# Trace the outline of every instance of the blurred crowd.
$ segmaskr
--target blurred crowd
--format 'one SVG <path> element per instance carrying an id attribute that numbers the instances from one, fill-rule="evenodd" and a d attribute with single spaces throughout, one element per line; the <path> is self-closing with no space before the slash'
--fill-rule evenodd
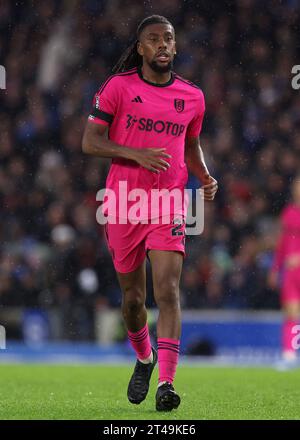
<path id="1" fill-rule="evenodd" d="M 2 0 L 0 10 L 0 63 L 6 67 L 8 88 L 0 91 L 0 306 L 58 307 L 65 311 L 66 320 L 77 324 L 90 322 L 95 309 L 106 307 L 119 307 L 121 298 L 118 284 L 105 242 L 102 228 L 96 222 L 96 191 L 104 187 L 109 161 L 86 156 L 81 152 L 81 139 L 93 96 L 123 51 L 134 40 L 137 23 L 146 16 L 156 13 L 166 16 L 175 26 L 178 52 L 174 68 L 179 74 L 193 81 L 203 89 L 206 100 L 206 112 L 201 141 L 210 172 L 219 182 L 219 192 L 214 202 L 206 204 L 204 234 L 187 239 L 187 254 L 181 283 L 183 308 L 278 308 L 278 293 L 267 288 L 266 279 L 276 241 L 278 215 L 288 200 L 291 180 L 300 168 L 300 92 L 291 88 L 291 67 L 300 63 L 300 2 L 291 0 L 240 0 L 224 2 L 166 0 L 149 1 L 117 0 L 56 1 L 50 0 L 13 2 Z M 189 187 L 197 187 L 198 181 L 190 175 Z M 148 306 L 152 304 L 151 285 L 149 280 Z M 87 325 L 86 336 L 92 330 Z"/>

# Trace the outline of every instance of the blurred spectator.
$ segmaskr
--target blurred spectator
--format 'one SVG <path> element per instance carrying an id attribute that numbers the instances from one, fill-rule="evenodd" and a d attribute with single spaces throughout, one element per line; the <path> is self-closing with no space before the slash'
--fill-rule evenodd
<path id="1" fill-rule="evenodd" d="M 206 205 L 204 234 L 187 238 L 187 256 L 182 281 L 182 303 L 185 308 L 253 308 L 278 307 L 277 300 L 270 293 L 266 284 L 265 274 L 271 265 L 274 241 L 271 231 L 280 212 L 288 199 L 290 183 L 300 168 L 300 93 L 291 88 L 291 66 L 299 61 L 300 13 L 299 3 L 286 0 L 279 2 L 254 0 L 227 2 L 157 0 L 150 2 L 112 0 L 61 2 L 54 0 L 16 3 L 2 0 L 0 11 L 0 58 L 7 71 L 7 90 L 1 92 L 0 123 L 1 137 L 0 162 L 0 305 L 62 307 L 66 322 L 73 322 L 71 328 L 66 323 L 65 337 L 92 337 L 93 310 L 98 307 L 118 307 L 120 299 L 119 289 L 101 228 L 96 222 L 96 191 L 104 186 L 108 162 L 86 157 L 81 152 L 81 136 L 93 95 L 110 71 L 122 51 L 134 37 L 137 23 L 146 16 L 154 13 L 165 14 L 175 25 L 178 48 L 175 70 L 195 82 L 203 89 L 206 99 L 206 113 L 201 141 L 211 173 L 219 179 L 220 191 L 213 205 Z M 196 188 L 198 183 L 191 175 L 190 186 Z"/>

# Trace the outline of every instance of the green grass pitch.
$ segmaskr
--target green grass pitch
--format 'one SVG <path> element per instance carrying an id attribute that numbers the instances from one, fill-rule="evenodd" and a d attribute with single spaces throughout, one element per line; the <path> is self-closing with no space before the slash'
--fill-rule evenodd
<path id="1" fill-rule="evenodd" d="M 154 399 L 157 380 L 157 368 L 153 376 L 149 393 L 145 401 L 139 405 L 133 405 L 128 402 L 126 396 L 127 386 L 133 367 L 128 366 L 86 365 L 75 366 L 61 365 L 0 365 L 0 387 L 1 391 L 0 408 L 0 419 L 74 419 L 79 420 L 96 419 L 116 420 L 123 419 L 134 420 L 138 419 L 179 420 L 188 419 L 192 420 L 219 419 L 299 419 L 300 384 L 300 370 L 281 373 L 268 368 L 246 368 L 182 366 L 178 367 L 175 386 L 182 399 L 181 407 L 169 413 L 158 413 L 155 409 Z"/>

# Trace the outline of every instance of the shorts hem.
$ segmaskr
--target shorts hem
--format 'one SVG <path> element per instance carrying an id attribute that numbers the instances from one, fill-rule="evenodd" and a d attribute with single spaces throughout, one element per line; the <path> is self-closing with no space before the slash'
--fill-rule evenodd
<path id="1" fill-rule="evenodd" d="M 146 254 L 148 257 L 148 252 L 151 250 L 168 251 L 178 252 L 182 253 L 185 258 L 186 254 L 186 253 L 184 249 L 177 249 L 171 248 L 173 249 L 168 249 L 160 247 L 150 247 L 152 248 L 147 248 L 146 250 Z"/>
<path id="2" fill-rule="evenodd" d="M 120 273 L 129 273 L 133 272 L 138 269 L 139 265 L 140 266 L 144 263 L 146 256 L 145 254 L 145 257 L 139 262 L 132 267 L 134 268 L 126 269 L 116 267 L 115 262 L 114 264 L 115 270 Z"/>

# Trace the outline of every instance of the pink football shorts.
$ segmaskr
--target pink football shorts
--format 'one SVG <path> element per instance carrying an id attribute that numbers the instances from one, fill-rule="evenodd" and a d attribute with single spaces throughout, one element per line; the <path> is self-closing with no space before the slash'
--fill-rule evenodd
<path id="1" fill-rule="evenodd" d="M 111 254 L 116 271 L 122 273 L 128 273 L 137 269 L 143 262 L 149 250 L 155 250 L 176 251 L 181 252 L 185 257 L 185 224 L 181 218 L 175 218 L 171 223 L 165 224 L 154 224 L 150 223 L 146 224 L 140 223 L 134 224 L 130 223 L 124 224 L 113 224 L 109 222 L 105 224 L 105 231 L 108 248 Z"/>

